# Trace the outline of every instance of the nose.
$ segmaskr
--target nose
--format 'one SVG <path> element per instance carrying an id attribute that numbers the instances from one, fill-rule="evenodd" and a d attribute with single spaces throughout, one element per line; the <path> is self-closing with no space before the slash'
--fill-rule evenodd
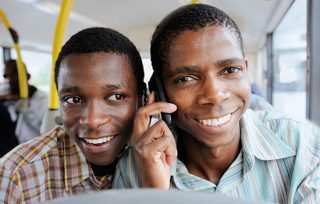
<path id="1" fill-rule="evenodd" d="M 202 85 L 201 90 L 198 99 L 198 103 L 201 105 L 208 105 L 219 106 L 223 102 L 230 98 L 230 91 L 229 91 L 227 82 L 224 81 L 218 77 L 211 76 L 207 76 L 204 80 L 203 87 Z"/>
<path id="2" fill-rule="evenodd" d="M 80 124 L 81 124 L 89 128 L 90 129 L 96 129 L 105 124 L 111 121 L 111 117 L 107 111 L 103 106 L 105 106 L 105 104 L 100 104 L 103 102 L 93 101 L 92 102 L 88 102 L 86 107 L 85 108 L 85 109 L 80 117 Z"/>

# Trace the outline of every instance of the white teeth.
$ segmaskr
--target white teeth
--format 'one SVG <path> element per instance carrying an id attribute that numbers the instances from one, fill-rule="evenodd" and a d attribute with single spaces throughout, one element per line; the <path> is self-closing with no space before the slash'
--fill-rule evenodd
<path id="1" fill-rule="evenodd" d="M 84 138 L 85 141 L 91 144 L 96 144 L 94 145 L 100 144 L 111 141 L 113 137 L 114 136 L 108 136 L 110 137 L 105 137 L 97 139 L 88 139 Z"/>
<path id="2" fill-rule="evenodd" d="M 231 119 L 231 114 L 228 114 L 220 118 L 210 119 L 202 120 L 200 120 L 198 121 L 205 125 L 208 126 L 217 126 L 221 125 L 225 123 Z"/>

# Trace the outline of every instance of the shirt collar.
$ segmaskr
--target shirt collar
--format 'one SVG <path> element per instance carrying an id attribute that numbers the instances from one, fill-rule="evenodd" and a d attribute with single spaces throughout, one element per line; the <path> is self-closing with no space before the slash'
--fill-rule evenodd
<path id="1" fill-rule="evenodd" d="M 113 175 L 95 176 L 92 168 L 90 164 L 88 162 L 89 175 L 89 179 L 92 186 L 95 190 L 99 190 L 111 187 L 113 179 Z"/>

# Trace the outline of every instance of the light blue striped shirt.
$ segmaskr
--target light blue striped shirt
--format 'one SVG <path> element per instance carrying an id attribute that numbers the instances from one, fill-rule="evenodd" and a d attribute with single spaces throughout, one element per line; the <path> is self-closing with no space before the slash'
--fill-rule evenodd
<path id="1" fill-rule="evenodd" d="M 254 111 L 248 110 L 244 115 L 240 122 L 241 126 L 241 139 L 242 147 L 241 152 L 222 177 L 218 185 L 193 175 L 189 173 L 186 167 L 179 159 L 174 166 L 172 173 L 171 186 L 186 191 L 193 191 L 214 192 L 220 194 L 243 199 L 249 199 L 259 201 L 266 201 L 282 203 L 320 203 L 320 132 L 319 128 L 309 122 L 299 121 L 272 111 Z M 133 159 L 130 151 L 127 151 L 119 162 L 114 182 L 114 188 L 138 188 L 139 186 L 137 170 L 135 169 Z"/>

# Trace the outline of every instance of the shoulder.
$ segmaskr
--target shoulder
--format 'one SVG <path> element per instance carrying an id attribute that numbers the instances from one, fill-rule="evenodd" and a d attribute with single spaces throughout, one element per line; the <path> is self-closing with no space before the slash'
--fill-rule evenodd
<path id="1" fill-rule="evenodd" d="M 305 119 L 295 117 L 273 110 L 264 110 L 260 111 L 250 111 L 251 117 L 255 117 L 254 118 L 259 120 L 271 129 L 271 130 L 276 131 L 282 131 L 290 133 L 290 132 L 297 131 L 301 132 L 302 131 L 309 131 L 317 135 L 319 134 L 319 129 L 316 125 L 309 121 Z"/>
<path id="2" fill-rule="evenodd" d="M 300 146 L 308 147 L 310 149 L 314 148 L 318 149 L 320 154 L 320 139 L 320 129 L 316 125 L 309 121 L 304 119 L 294 117 L 272 110 L 264 110 L 262 111 L 247 111 L 246 115 L 250 117 L 254 122 L 256 124 L 258 124 L 257 127 L 262 126 L 268 129 L 272 132 L 276 134 L 279 139 L 292 146 L 292 148 L 296 149 Z"/>
<path id="3" fill-rule="evenodd" d="M 38 162 L 40 166 L 41 165 L 43 158 L 51 155 L 55 155 L 58 151 L 58 138 L 64 136 L 64 131 L 61 127 L 57 127 L 48 133 L 42 136 L 33 139 L 25 143 L 21 144 L 15 148 L 3 157 L 0 160 L 0 169 L 3 170 L 5 169 L 8 172 L 14 173 L 29 166 L 31 163 L 33 164 Z"/>

